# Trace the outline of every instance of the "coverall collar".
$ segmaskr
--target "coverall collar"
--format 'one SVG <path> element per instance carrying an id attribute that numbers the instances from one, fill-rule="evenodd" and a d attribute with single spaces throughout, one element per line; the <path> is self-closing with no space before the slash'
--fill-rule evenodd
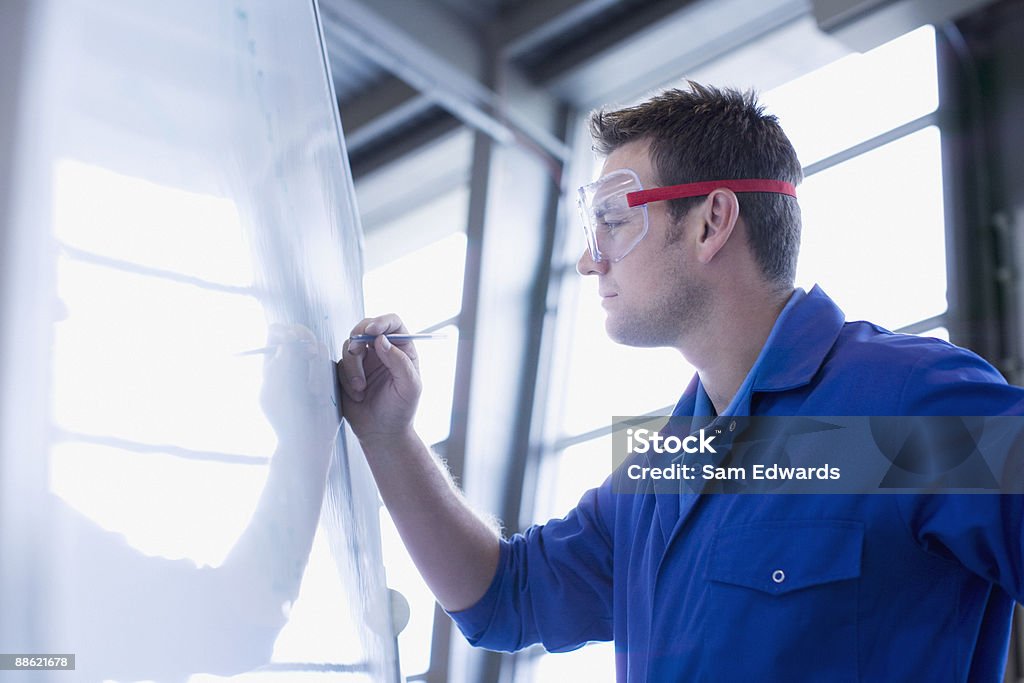
<path id="1" fill-rule="evenodd" d="M 753 376 L 744 381 L 743 388 L 751 393 L 791 390 L 808 384 L 822 365 L 837 339 L 846 318 L 835 302 L 816 284 L 808 294 L 798 289 L 793 295 L 800 298 L 782 311 L 776 322 L 751 372 Z M 696 374 L 673 411 L 674 416 L 694 416 L 700 398 L 707 396 Z M 744 402 L 749 408 L 749 401 Z"/>

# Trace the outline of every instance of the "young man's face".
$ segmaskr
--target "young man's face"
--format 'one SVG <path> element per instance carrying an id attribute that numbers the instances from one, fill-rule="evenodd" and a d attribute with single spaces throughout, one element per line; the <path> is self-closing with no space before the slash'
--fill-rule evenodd
<path id="1" fill-rule="evenodd" d="M 699 280 L 699 268 L 694 259 L 694 242 L 700 230 L 695 210 L 675 225 L 669 213 L 667 201 L 647 204 L 649 223 L 648 232 L 632 251 L 615 264 L 605 260 L 594 262 L 588 249 L 584 251 L 577 264 L 578 273 L 598 276 L 602 305 L 607 315 L 605 327 L 610 338 L 619 343 L 642 347 L 678 346 L 683 335 L 702 320 L 710 299 L 710 292 Z M 622 146 L 607 156 L 601 175 L 627 167 L 638 175 L 645 189 L 658 186 L 645 141 L 637 141 Z M 670 235 L 679 237 L 669 242 Z"/>

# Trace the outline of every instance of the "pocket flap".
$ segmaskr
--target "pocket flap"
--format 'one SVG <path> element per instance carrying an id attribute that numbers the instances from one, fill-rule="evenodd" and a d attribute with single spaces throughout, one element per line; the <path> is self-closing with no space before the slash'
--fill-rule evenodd
<path id="1" fill-rule="evenodd" d="M 713 542 L 706 578 L 712 581 L 742 586 L 771 594 L 779 595 L 816 585 L 855 578 L 860 575 L 863 540 L 863 524 L 859 522 L 828 520 L 800 520 L 756 523 L 719 529 Z"/>

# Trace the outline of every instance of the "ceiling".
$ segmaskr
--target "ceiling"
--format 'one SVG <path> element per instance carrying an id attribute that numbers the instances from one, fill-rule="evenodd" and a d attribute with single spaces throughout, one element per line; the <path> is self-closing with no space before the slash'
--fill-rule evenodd
<path id="1" fill-rule="evenodd" d="M 798 39 L 807 44 L 791 59 L 802 63 L 782 66 L 780 73 L 809 70 L 823 51 L 834 59 L 836 42 L 815 29 L 808 0 L 375 0 L 319 0 L 331 70 L 354 175 L 359 177 L 465 124 L 504 142 L 521 140 L 558 162 L 566 161 L 568 148 L 527 110 L 522 93 L 583 112 L 607 102 L 627 101 L 738 50 L 775 31 L 804 25 Z"/>
<path id="2" fill-rule="evenodd" d="M 599 105 L 633 102 L 646 92 L 691 77 L 711 78 L 715 84 L 768 89 L 832 61 L 852 48 L 818 27 L 822 20 L 860 50 L 887 32 L 901 32 L 930 21 L 941 20 L 987 0 L 318 0 L 329 61 L 352 168 L 357 178 L 464 125 L 502 142 L 518 141 L 559 164 L 567 160 L 568 149 L 538 112 L 538 102 L 585 112 Z M 854 16 L 842 27 L 835 18 Z"/>

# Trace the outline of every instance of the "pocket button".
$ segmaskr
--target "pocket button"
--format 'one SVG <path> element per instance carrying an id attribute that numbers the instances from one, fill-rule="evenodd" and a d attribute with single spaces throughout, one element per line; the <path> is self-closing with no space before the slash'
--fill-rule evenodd
<path id="1" fill-rule="evenodd" d="M 782 584 L 785 580 L 785 572 L 781 569 L 776 569 L 771 576 L 773 582 L 777 584 Z"/>

